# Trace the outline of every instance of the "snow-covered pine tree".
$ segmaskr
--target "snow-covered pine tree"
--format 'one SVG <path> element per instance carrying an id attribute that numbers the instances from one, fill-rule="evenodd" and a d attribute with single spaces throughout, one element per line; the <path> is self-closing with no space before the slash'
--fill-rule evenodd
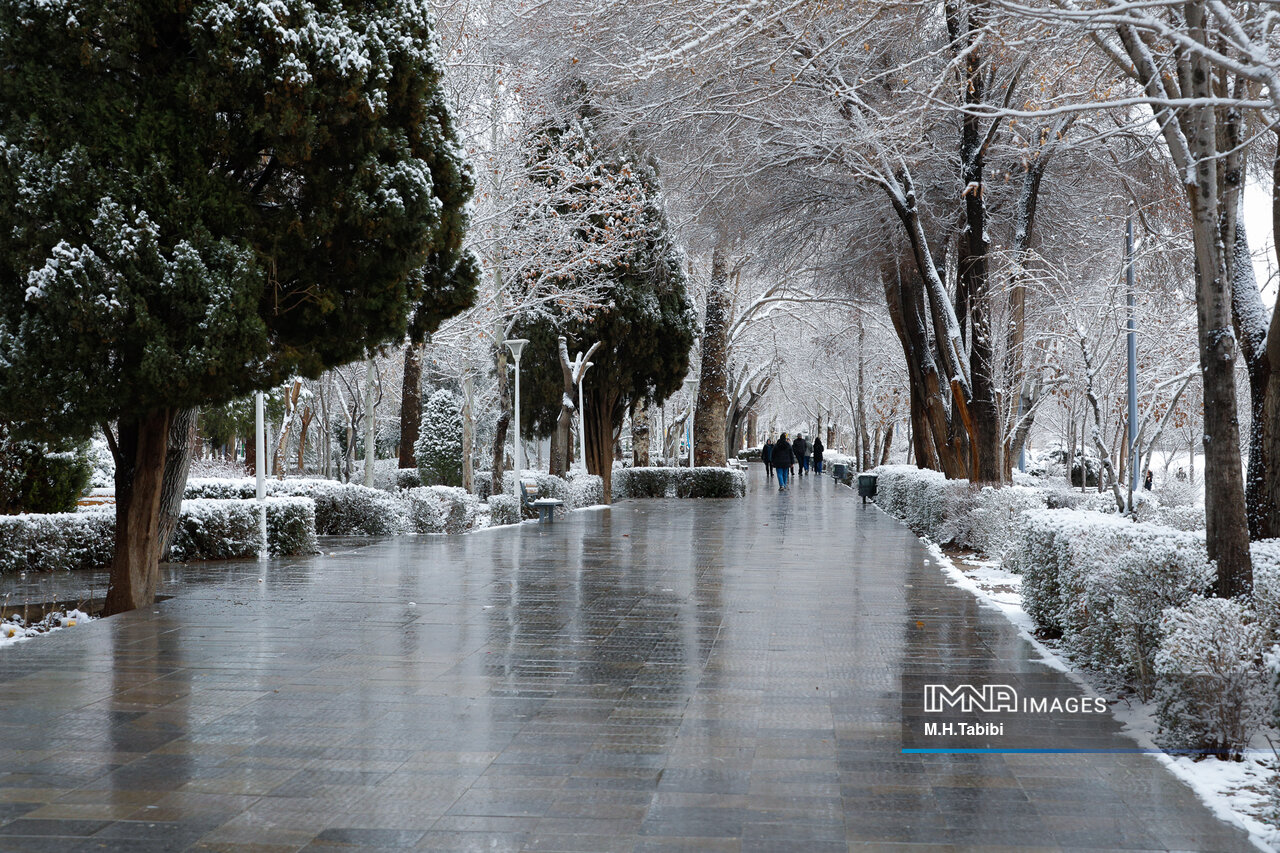
<path id="1" fill-rule="evenodd" d="M 160 492 L 170 423 L 184 407 L 222 403 L 296 375 L 314 377 L 327 367 L 359 359 L 379 344 L 422 333 L 471 302 L 477 270 L 461 246 L 472 182 L 443 98 L 429 5 L 422 0 L 160 3 L 153 0 L 15 0 L 0 5 L 0 411 L 36 438 L 84 437 L 100 424 L 115 422 L 117 538 L 106 610 L 115 613 L 151 603 L 158 581 Z"/>
<path id="2" fill-rule="evenodd" d="M 414 446 L 415 456 L 424 485 L 460 486 L 462 479 L 462 416 L 461 405 L 453 393 L 441 388 L 432 394 L 423 410 L 418 438 Z"/>

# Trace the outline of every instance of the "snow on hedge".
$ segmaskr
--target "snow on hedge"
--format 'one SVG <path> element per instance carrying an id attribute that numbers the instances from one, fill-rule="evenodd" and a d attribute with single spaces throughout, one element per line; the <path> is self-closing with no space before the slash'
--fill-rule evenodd
<path id="1" fill-rule="evenodd" d="M 115 523 L 114 506 L 82 512 L 49 514 L 28 514 L 0 516 L 0 541 L 5 544 L 0 550 L 0 574 L 25 571 L 50 571 L 100 567 L 109 563 L 113 555 Z"/>
<path id="2" fill-rule="evenodd" d="M 406 532 L 411 528 L 405 503 L 394 495 L 377 489 L 323 479 L 266 480 L 267 496 L 290 496 L 311 498 L 315 503 L 316 532 L 320 535 L 350 536 L 355 535 L 393 535 Z M 251 499 L 256 493 L 256 481 L 251 478 L 222 479 L 216 478 L 192 478 L 188 483 L 184 496 L 185 500 L 204 498 L 233 499 Z"/>
<path id="3" fill-rule="evenodd" d="M 256 556 L 261 549 L 261 532 L 257 502 L 238 499 L 184 499 L 181 515 L 175 529 L 170 556 L 175 561 L 230 559 Z M 264 502 L 267 512 L 268 550 L 274 556 L 289 556 L 316 553 L 315 503 L 311 498 L 289 496 L 268 498 Z"/>
<path id="4" fill-rule="evenodd" d="M 1204 510 L 1183 506 L 1163 508 L 1156 499 L 1143 502 L 1139 516 L 1166 520 L 1193 529 L 1181 529 L 1091 509 L 1045 508 L 1067 504 L 1113 508 L 1114 502 L 1065 500 L 1065 491 L 1015 487 L 975 490 L 964 481 L 948 481 L 940 473 L 900 465 L 878 469 L 877 504 L 932 540 L 969 547 L 1002 559 L 1002 569 L 1021 575 L 1022 606 L 1040 637 L 1060 638 L 1062 649 L 1106 688 L 1135 691 L 1142 700 L 1155 699 L 1160 743 L 1171 748 L 1212 750 L 1223 755 L 1239 755 L 1273 701 L 1280 707 L 1280 678 L 1271 686 L 1263 670 L 1264 651 L 1280 640 L 1280 540 L 1254 543 L 1255 591 L 1252 603 L 1208 598 L 1215 571 L 1207 556 L 1204 532 L 1193 524 Z M 1276 668 L 1280 671 L 1280 646 L 1276 646 Z"/>
<path id="5" fill-rule="evenodd" d="M 672 497 L 681 498 L 728 498 L 741 497 L 746 494 L 746 474 L 743 470 L 715 467 L 700 467 L 692 469 L 681 467 L 641 467 L 614 469 L 612 479 L 612 496 L 614 500 Z"/>

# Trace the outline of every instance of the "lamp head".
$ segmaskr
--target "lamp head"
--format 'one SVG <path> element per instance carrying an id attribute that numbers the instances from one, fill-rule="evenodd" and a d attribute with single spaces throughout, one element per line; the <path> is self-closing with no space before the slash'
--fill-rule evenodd
<path id="1" fill-rule="evenodd" d="M 522 351 L 525 345 L 529 343 L 529 339 L 511 339 L 503 342 L 509 348 L 518 363 L 520 360 Z"/>

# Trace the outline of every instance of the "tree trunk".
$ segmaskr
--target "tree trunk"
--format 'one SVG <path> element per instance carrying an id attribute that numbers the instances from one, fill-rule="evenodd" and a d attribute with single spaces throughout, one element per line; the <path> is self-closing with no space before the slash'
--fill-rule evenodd
<path id="1" fill-rule="evenodd" d="M 890 458 L 894 433 L 894 421 L 890 421 L 886 427 L 881 457 L 879 461 L 879 465 L 886 465 L 890 464 Z"/>
<path id="2" fill-rule="evenodd" d="M 475 447 L 474 410 L 474 392 L 472 375 L 468 373 L 464 376 L 463 389 L 462 428 L 462 487 L 469 493 L 474 491 L 473 468 L 473 462 Z"/>
<path id="3" fill-rule="evenodd" d="M 648 407 L 642 400 L 636 400 L 633 406 L 631 413 L 633 454 L 633 467 L 649 467 L 650 428 Z"/>
<path id="4" fill-rule="evenodd" d="M 563 384 L 561 405 L 551 449 L 550 474 L 564 478 L 569 466 L 570 453 L 569 449 L 572 441 L 572 423 L 576 407 L 576 391 L 572 364 L 569 360 L 566 337 L 560 336 L 558 340 L 559 361 L 562 371 Z"/>
<path id="5" fill-rule="evenodd" d="M 414 448 L 418 438 L 420 429 L 422 400 L 421 401 L 422 344 L 409 343 L 405 348 L 400 419 L 400 440 L 398 468 L 403 469 L 412 469 L 417 467 Z"/>
<path id="6" fill-rule="evenodd" d="M 600 476 L 603 481 L 603 501 L 611 504 L 611 476 L 613 464 L 614 426 L 614 409 L 618 406 L 617 390 L 599 382 L 592 382 L 587 388 L 585 395 L 588 399 L 584 420 L 585 432 L 585 462 L 589 473 Z"/>
<path id="7" fill-rule="evenodd" d="M 711 284 L 706 297 L 705 319 L 701 345 L 701 370 L 694 419 L 694 458 L 696 466 L 721 467 L 726 466 L 726 417 L 728 406 L 728 314 L 730 309 L 725 260 L 721 249 L 718 245 L 713 251 Z"/>
<path id="8" fill-rule="evenodd" d="M 1236 352 L 1231 320 L 1231 290 L 1221 236 L 1220 216 L 1235 214 L 1221 207 L 1214 107 L 1191 107 L 1195 120 L 1187 122 L 1187 141 L 1195 157 L 1194 180 L 1186 183 L 1192 217 L 1196 264 L 1197 313 L 1203 388 L 1206 514 L 1208 556 L 1217 563 L 1216 594 L 1224 598 L 1246 593 L 1252 590 L 1252 572 L 1249 550 L 1234 373 Z M 1210 71 L 1203 57 L 1194 59 L 1197 96 L 1211 98 Z M 1198 4 L 1188 3 L 1188 28 L 1203 37 L 1204 9 Z"/>
<path id="9" fill-rule="evenodd" d="M 505 446 L 511 421 L 511 384 L 507 376 L 507 360 L 503 351 L 499 349 L 496 361 L 496 372 L 498 388 L 499 414 L 495 427 L 491 460 L 491 489 L 493 494 L 501 494 L 503 490 L 503 473 L 505 466 Z"/>
<path id="10" fill-rule="evenodd" d="M 110 615 L 150 605 L 154 602 L 159 576 L 161 499 L 170 426 L 174 410 L 160 409 L 148 413 L 137 420 L 119 422 L 114 451 L 116 466 L 116 538 L 104 613 Z"/>
<path id="11" fill-rule="evenodd" d="M 162 482 L 160 519 L 158 528 L 160 541 L 160 559 L 167 562 L 173 534 L 181 512 L 182 502 L 197 435 L 198 408 L 194 407 L 175 411 L 169 430 Z"/>

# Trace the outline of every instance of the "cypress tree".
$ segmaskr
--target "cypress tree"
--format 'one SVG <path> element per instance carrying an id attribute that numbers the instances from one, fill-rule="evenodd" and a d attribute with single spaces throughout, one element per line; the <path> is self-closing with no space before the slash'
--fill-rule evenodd
<path id="1" fill-rule="evenodd" d="M 604 254 L 610 260 L 581 273 L 604 287 L 600 299 L 583 310 L 565 311 L 554 304 L 532 311 L 518 321 L 513 336 L 530 339 L 522 364 L 522 426 L 528 438 L 550 435 L 562 409 L 563 380 L 558 353 L 558 336 L 567 337 L 570 351 L 585 351 L 597 340 L 602 344 L 592 358 L 593 367 L 586 373 L 584 389 L 585 456 L 588 470 L 603 477 L 606 501 L 610 493 L 614 432 L 632 405 L 665 399 L 678 389 L 689 367 L 689 355 L 696 333 L 696 319 L 681 266 L 682 254 L 672 241 L 661 201 L 656 165 L 624 143 L 611 149 L 601 142 L 590 106 L 581 102 L 570 120 L 543 135 L 555 139 L 567 139 L 582 150 L 577 155 L 595 159 L 594 172 L 609 173 L 617 187 L 618 208 L 598 214 L 620 224 L 628 242 L 625 251 Z"/>
<path id="2" fill-rule="evenodd" d="M 472 183 L 441 93 L 427 4 L 415 0 L 284 0 L 272 4 L 168 0 L 13 0 L 0 5 L 0 413 L 34 437 L 82 436 L 106 423 L 117 464 L 117 540 L 106 610 L 114 613 L 152 602 L 158 578 L 157 518 L 169 423 L 181 408 L 225 402 L 296 375 L 314 376 L 408 333 L 421 335 L 473 299 L 475 264 L 460 248 Z"/>

